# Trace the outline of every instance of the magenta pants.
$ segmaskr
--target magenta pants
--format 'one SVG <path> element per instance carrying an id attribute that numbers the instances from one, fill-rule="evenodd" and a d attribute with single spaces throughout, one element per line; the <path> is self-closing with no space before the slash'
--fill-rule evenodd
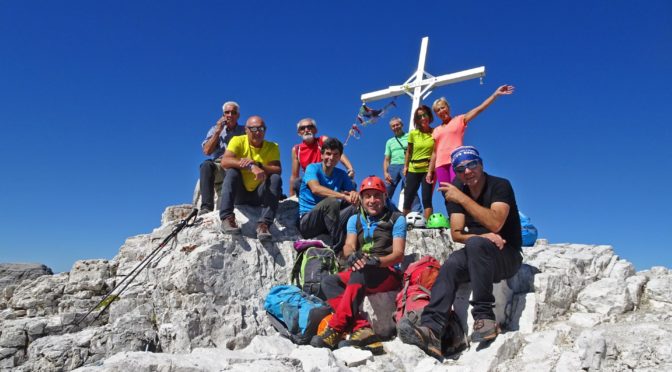
<path id="1" fill-rule="evenodd" d="M 451 182 L 455 179 L 456 175 L 450 163 L 435 168 L 436 185 L 440 186 L 440 182 Z"/>

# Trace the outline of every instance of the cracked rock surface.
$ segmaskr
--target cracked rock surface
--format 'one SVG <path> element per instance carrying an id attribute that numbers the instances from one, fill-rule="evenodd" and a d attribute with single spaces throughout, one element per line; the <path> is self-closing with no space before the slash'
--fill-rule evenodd
<path id="1" fill-rule="evenodd" d="M 263 300 L 272 286 L 287 283 L 294 258 L 292 242 L 299 237 L 294 222 L 297 206 L 295 199 L 282 201 L 272 230 L 273 241 L 262 244 L 253 237 L 259 210 L 248 206 L 235 210 L 243 234 L 237 237 L 221 234 L 217 212 L 204 215 L 199 225 L 186 228 L 164 248 L 95 322 L 96 311 L 79 325 L 75 324 L 170 234 L 176 222 L 190 213 L 191 205 L 170 206 L 162 216 L 162 224 L 152 232 L 128 238 L 113 260 L 88 259 L 75 262 L 70 272 L 55 274 L 43 265 L 23 266 L 0 264 L 0 370 L 13 371 L 255 371 L 536 371 L 545 370 L 570 371 L 672 370 L 672 271 L 660 266 L 636 273 L 632 264 L 619 258 L 612 247 L 603 245 L 552 244 L 540 239 L 536 246 L 524 249 L 524 265 L 516 276 L 495 286 L 497 319 L 507 331 L 486 347 L 475 344 L 459 355 L 440 362 L 424 354 L 421 350 L 392 338 L 384 343 L 386 353 L 377 357 L 352 348 L 335 351 L 295 345 L 278 335 L 269 324 L 263 309 Z M 442 261 L 461 246 L 452 242 L 447 231 L 416 229 L 408 232 L 407 262 L 427 253 Z M 394 296 L 385 294 L 364 303 L 377 331 L 395 333 L 386 310 Z M 466 325 L 471 322 L 467 309 L 469 288 L 461 287 L 455 307 Z"/>

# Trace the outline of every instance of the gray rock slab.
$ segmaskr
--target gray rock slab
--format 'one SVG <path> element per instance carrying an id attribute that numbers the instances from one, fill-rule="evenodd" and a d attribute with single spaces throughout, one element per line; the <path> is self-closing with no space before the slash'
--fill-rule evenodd
<path id="1" fill-rule="evenodd" d="M 577 303 L 588 311 L 606 315 L 620 314 L 632 310 L 634 305 L 632 302 L 631 297 L 625 282 L 614 278 L 603 278 L 587 286 L 578 294 Z"/>
<path id="2" fill-rule="evenodd" d="M 7 285 L 18 285 L 25 280 L 33 279 L 45 275 L 53 275 L 53 271 L 45 265 L 36 263 L 0 263 L 0 293 Z"/>

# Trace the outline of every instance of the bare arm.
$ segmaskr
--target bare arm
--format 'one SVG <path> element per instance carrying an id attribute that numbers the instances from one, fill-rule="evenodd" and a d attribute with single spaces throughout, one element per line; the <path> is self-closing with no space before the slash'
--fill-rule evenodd
<path id="1" fill-rule="evenodd" d="M 225 117 L 221 116 L 216 123 L 215 130 L 213 134 L 206 142 L 203 146 L 203 153 L 208 156 L 212 154 L 216 150 L 219 143 L 220 135 L 224 128 Z"/>
<path id="2" fill-rule="evenodd" d="M 408 143 L 407 151 L 406 152 L 405 157 L 405 161 L 403 171 L 404 176 L 406 176 L 407 172 L 408 172 L 410 159 L 412 158 L 413 149 L 413 145 L 412 143 Z"/>
<path id="3" fill-rule="evenodd" d="M 348 257 L 356 251 L 357 239 L 357 234 L 353 234 L 349 233 L 346 236 L 346 240 L 343 247 L 343 253 L 344 257 Z"/>
<path id="4" fill-rule="evenodd" d="M 342 154 L 340 161 L 346 168 L 348 177 L 349 177 L 354 180 L 355 172 L 355 171 L 348 157 L 344 154 Z"/>
<path id="5" fill-rule="evenodd" d="M 280 160 L 276 160 L 274 161 L 269 161 L 268 163 L 264 164 L 255 164 L 255 166 L 259 166 L 267 175 L 276 174 L 281 174 L 282 169 Z"/>
<path id="6" fill-rule="evenodd" d="M 433 183 L 434 179 L 435 166 L 436 160 L 436 147 L 435 145 L 431 156 L 430 159 L 428 170 L 426 176 L 426 182 L 430 184 Z"/>
<path id="7" fill-rule="evenodd" d="M 497 88 L 494 93 L 490 96 L 478 106 L 470 111 L 466 114 L 464 119 L 467 124 L 482 112 L 495 101 L 495 99 L 502 95 L 509 95 L 513 93 L 514 87 L 510 85 L 504 85 Z"/>
<path id="8" fill-rule="evenodd" d="M 505 222 L 511 207 L 506 203 L 502 202 L 495 202 L 491 204 L 490 208 L 483 207 L 478 204 L 472 199 L 450 183 L 445 182 L 441 182 L 441 186 L 438 191 L 443 191 L 446 201 L 458 203 L 476 220 L 487 229 L 494 233 L 499 233 Z M 453 214 L 451 214 L 451 227 L 452 223 Z"/>
<path id="9" fill-rule="evenodd" d="M 289 195 L 290 197 L 295 195 L 295 190 L 293 190 L 293 186 L 295 181 L 299 176 L 300 165 L 298 157 L 296 155 L 296 151 L 295 153 L 294 148 L 293 147 L 291 153 L 292 165 L 292 169 L 289 182 L 289 190 L 290 188 Z"/>
<path id="10" fill-rule="evenodd" d="M 462 243 L 466 243 L 467 240 L 473 237 L 479 236 L 487 239 L 494 243 L 500 250 L 503 249 L 506 242 L 499 234 L 495 233 L 488 233 L 480 235 L 465 233 L 464 230 L 465 222 L 465 218 L 464 214 L 458 213 L 453 213 L 450 215 L 451 235 L 454 241 Z"/>
<path id="11" fill-rule="evenodd" d="M 222 168 L 227 169 L 233 168 L 238 169 L 248 169 L 254 172 L 253 167 L 264 171 L 265 174 L 281 174 L 281 164 L 279 160 L 271 161 L 266 164 L 260 164 L 255 162 L 251 159 L 247 158 L 238 158 L 231 150 L 226 150 L 220 161 Z"/>
<path id="12" fill-rule="evenodd" d="M 238 169 L 243 169 L 248 166 L 247 165 L 243 166 L 241 166 L 241 159 L 236 156 L 232 151 L 228 150 L 226 150 L 224 154 L 221 158 L 221 159 L 220 163 L 222 168 L 227 169 L 233 168 Z"/>
<path id="13" fill-rule="evenodd" d="M 391 184 L 392 183 L 392 179 L 390 173 L 389 175 L 388 170 L 390 163 L 390 157 L 388 156 L 384 156 L 383 168 L 384 176 L 385 181 Z"/>
<path id="14" fill-rule="evenodd" d="M 405 248 L 406 238 L 398 238 L 394 237 L 392 247 L 392 251 L 389 255 L 379 257 L 380 261 L 380 267 L 387 267 L 392 266 L 399 262 L 403 260 Z"/>
<path id="15" fill-rule="evenodd" d="M 348 191 L 344 192 L 338 192 L 330 189 L 319 184 L 318 180 L 311 180 L 307 182 L 307 184 L 313 194 L 323 197 L 332 197 L 350 202 L 351 204 L 355 204 L 358 202 L 359 198 L 357 193 Z"/>

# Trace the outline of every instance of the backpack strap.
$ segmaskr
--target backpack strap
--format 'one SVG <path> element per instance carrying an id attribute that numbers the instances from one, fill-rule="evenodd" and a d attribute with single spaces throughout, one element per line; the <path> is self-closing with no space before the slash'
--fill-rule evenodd
<path id="1" fill-rule="evenodd" d="M 303 259 L 303 256 L 307 249 L 298 253 L 296 258 L 290 275 L 290 279 L 292 284 L 299 285 L 299 277 Z"/>
<path id="2" fill-rule="evenodd" d="M 402 148 L 405 153 L 407 149 L 408 148 L 403 146 L 403 145 L 398 138 L 399 137 L 394 136 L 396 137 L 394 137 L 399 144 L 401 148 Z"/>

